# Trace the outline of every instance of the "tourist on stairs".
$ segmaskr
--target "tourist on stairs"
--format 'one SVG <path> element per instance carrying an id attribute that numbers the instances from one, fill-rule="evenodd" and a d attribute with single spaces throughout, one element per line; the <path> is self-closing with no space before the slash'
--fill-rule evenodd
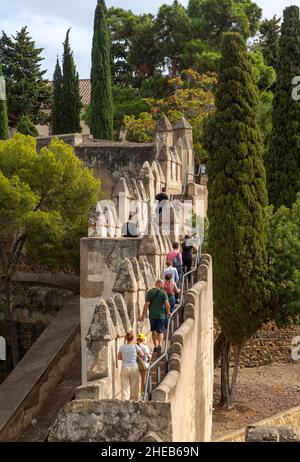
<path id="1" fill-rule="evenodd" d="M 122 399 L 125 400 L 131 400 L 138 401 L 139 397 L 140 379 L 141 377 L 139 368 L 137 362 L 137 354 L 143 359 L 145 355 L 139 347 L 135 343 L 135 337 L 134 332 L 130 331 L 126 333 L 125 341 L 126 343 L 120 347 L 118 354 L 118 360 L 122 361 L 121 377 Z"/>
<path id="2" fill-rule="evenodd" d="M 158 280 L 155 285 L 155 288 L 148 290 L 146 297 L 146 301 L 142 315 L 139 321 L 144 322 L 146 315 L 149 309 L 149 315 L 151 327 L 152 336 L 154 347 L 154 353 L 161 354 L 162 347 L 164 339 L 165 325 L 166 311 L 169 318 L 170 314 L 170 306 L 167 293 L 163 289 L 164 285 L 164 281 Z"/>

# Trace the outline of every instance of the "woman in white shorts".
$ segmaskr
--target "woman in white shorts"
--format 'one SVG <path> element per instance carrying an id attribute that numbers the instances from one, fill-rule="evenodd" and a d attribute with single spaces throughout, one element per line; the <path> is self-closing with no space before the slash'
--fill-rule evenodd
<path id="1" fill-rule="evenodd" d="M 137 354 L 143 359 L 144 358 L 144 354 L 137 344 L 135 344 L 135 337 L 133 331 L 127 333 L 125 339 L 126 343 L 120 347 L 118 354 L 118 360 L 122 361 L 121 377 L 122 397 L 123 400 L 131 400 L 138 401 L 139 397 L 139 388 L 141 375 L 139 369 L 137 362 Z"/>

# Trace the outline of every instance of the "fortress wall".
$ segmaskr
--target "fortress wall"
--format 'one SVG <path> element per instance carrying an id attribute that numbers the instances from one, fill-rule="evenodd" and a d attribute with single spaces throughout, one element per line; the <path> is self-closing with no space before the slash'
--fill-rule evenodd
<path id="1" fill-rule="evenodd" d="M 171 403 L 172 417 L 173 441 L 178 441 L 190 442 L 194 441 L 203 442 L 210 441 L 212 426 L 213 354 L 213 310 L 212 287 L 212 264 L 211 257 L 206 255 L 202 257 L 199 273 L 200 280 L 187 294 L 185 310 L 185 320 L 181 327 L 174 333 L 171 340 L 172 344 L 170 366 L 170 371 L 152 395 L 151 399 Z"/>

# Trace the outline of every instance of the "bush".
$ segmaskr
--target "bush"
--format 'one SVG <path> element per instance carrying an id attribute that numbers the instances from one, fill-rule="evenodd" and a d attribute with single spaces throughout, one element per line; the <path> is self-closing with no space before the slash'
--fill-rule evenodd
<path id="1" fill-rule="evenodd" d="M 35 126 L 28 116 L 22 116 L 21 120 L 20 121 L 17 126 L 17 128 L 18 132 L 24 135 L 27 135 L 35 137 L 39 136 L 39 133 Z"/>

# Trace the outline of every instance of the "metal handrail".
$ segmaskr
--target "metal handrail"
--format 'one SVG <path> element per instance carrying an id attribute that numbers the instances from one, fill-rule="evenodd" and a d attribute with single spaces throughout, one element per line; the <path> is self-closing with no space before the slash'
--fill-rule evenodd
<path id="1" fill-rule="evenodd" d="M 168 355 L 168 344 L 170 337 L 170 330 L 171 322 L 174 318 L 176 314 L 179 314 L 179 310 L 184 306 L 184 288 L 186 279 L 192 274 L 197 271 L 201 258 L 201 244 L 197 251 L 195 265 L 193 269 L 183 275 L 181 285 L 181 291 L 180 300 L 178 305 L 173 312 L 170 317 L 168 323 L 167 332 L 165 340 L 165 350 L 163 354 L 158 358 L 157 358 L 155 362 L 150 365 L 147 371 L 146 381 L 143 400 L 145 401 L 148 400 L 148 395 L 150 395 L 148 390 L 150 383 L 151 377 L 151 373 L 157 364 L 165 358 L 167 359 Z"/>

